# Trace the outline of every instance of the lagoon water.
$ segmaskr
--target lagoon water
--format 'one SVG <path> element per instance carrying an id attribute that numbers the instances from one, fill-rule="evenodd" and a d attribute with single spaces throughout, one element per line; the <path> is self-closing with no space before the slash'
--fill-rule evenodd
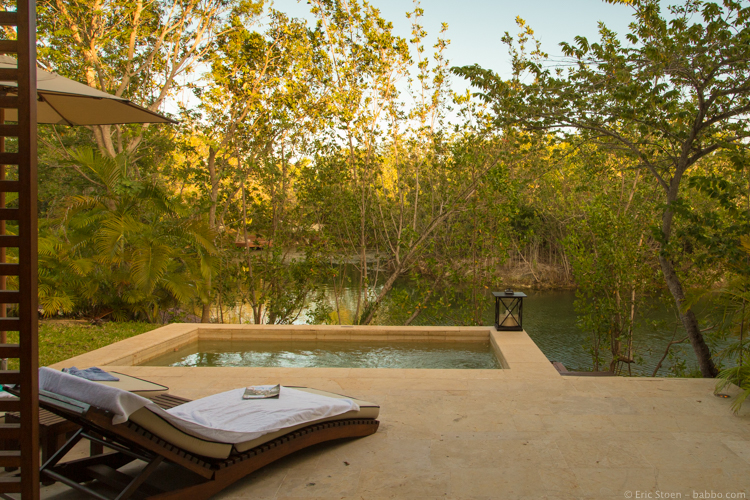
<path id="1" fill-rule="evenodd" d="M 529 335 L 550 360 L 562 362 L 569 370 L 591 371 L 593 367 L 591 351 L 592 340 L 589 335 L 579 328 L 574 308 L 575 292 L 568 290 L 562 291 L 529 291 L 524 308 L 524 327 Z M 634 349 L 637 362 L 630 366 L 632 375 L 651 375 L 670 340 L 684 338 L 683 328 L 676 328 L 678 319 L 667 307 L 661 306 L 640 320 L 634 332 Z M 672 347 L 672 351 L 686 361 L 688 369 L 697 366 L 692 349 L 688 344 Z M 673 360 L 666 359 L 658 375 L 668 375 Z M 606 365 L 599 370 L 609 369 Z"/>

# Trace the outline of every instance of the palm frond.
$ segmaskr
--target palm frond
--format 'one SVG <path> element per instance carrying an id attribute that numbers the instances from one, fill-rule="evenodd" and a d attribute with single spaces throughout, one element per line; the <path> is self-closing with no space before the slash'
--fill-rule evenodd
<path id="1" fill-rule="evenodd" d="M 128 234 L 137 234 L 146 228 L 133 216 L 127 213 L 125 214 L 110 214 L 106 219 L 102 221 L 95 237 L 94 236 L 96 250 L 102 255 L 112 256 L 122 251 L 123 245 Z"/>
<path id="2" fill-rule="evenodd" d="M 72 312 L 75 304 L 74 297 L 61 290 L 45 284 L 40 284 L 38 291 L 38 296 L 39 304 L 43 311 L 43 316 L 48 317 L 55 315 L 59 312 L 66 314 Z"/>
<path id="3" fill-rule="evenodd" d="M 126 156 L 121 154 L 114 158 L 102 155 L 97 151 L 90 147 L 81 147 L 73 149 L 70 153 L 70 159 L 65 163 L 77 166 L 87 173 L 92 174 L 95 179 L 99 181 L 106 187 L 108 191 L 113 191 L 122 178 L 127 164 Z"/>
<path id="4" fill-rule="evenodd" d="M 196 289 L 192 283 L 181 274 L 172 273 L 164 277 L 162 284 L 167 291 L 178 301 L 182 303 L 188 303 L 196 296 Z"/>
<path id="5" fill-rule="evenodd" d="M 746 365 L 729 368 L 722 371 L 718 376 L 715 392 L 717 393 L 733 385 L 737 386 L 741 392 L 735 398 L 732 404 L 731 408 L 733 412 L 738 413 L 746 399 L 750 396 L 750 366 Z"/>
<path id="6" fill-rule="evenodd" d="M 94 268 L 95 262 L 90 259 L 86 258 L 72 259 L 69 265 L 70 269 L 76 274 L 80 276 L 84 276 L 90 273 Z"/>
<path id="7" fill-rule="evenodd" d="M 218 253 L 214 243 L 217 236 L 216 232 L 210 228 L 208 224 L 203 221 L 199 220 L 197 221 L 189 221 L 185 226 L 186 233 L 190 235 L 193 241 L 211 255 Z"/>
<path id="8" fill-rule="evenodd" d="M 149 293 L 153 291 L 157 283 L 164 275 L 171 257 L 171 249 L 165 245 L 152 241 L 139 247 L 138 251 L 133 255 L 132 262 L 132 275 L 135 285 L 139 288 Z"/>

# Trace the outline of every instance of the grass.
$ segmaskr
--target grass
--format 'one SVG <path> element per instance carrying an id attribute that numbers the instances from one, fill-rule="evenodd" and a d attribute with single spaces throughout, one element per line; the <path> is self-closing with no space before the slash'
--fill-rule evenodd
<path id="1" fill-rule="evenodd" d="M 64 320 L 42 320 L 39 325 L 39 366 L 47 366 L 66 359 L 91 351 L 125 339 L 160 327 L 161 325 L 150 323 L 126 322 L 107 322 L 99 326 L 91 325 L 84 321 Z M 17 335 L 9 332 L 8 337 L 8 342 L 17 342 Z M 9 368 L 17 370 L 17 360 L 9 360 Z"/>

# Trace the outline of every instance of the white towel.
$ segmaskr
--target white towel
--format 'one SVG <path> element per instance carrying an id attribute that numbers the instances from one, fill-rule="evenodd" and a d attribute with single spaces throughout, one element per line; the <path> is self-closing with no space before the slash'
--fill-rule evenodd
<path id="1" fill-rule="evenodd" d="M 234 444 L 249 441 L 285 428 L 335 416 L 351 411 L 359 411 L 359 406 L 350 399 L 333 398 L 281 386 L 279 398 L 243 400 L 244 387 L 183 404 L 165 411 L 158 408 L 152 410 L 186 433 L 208 440 Z"/>
<path id="2" fill-rule="evenodd" d="M 111 423 L 118 424 L 127 421 L 130 415 L 144 406 L 154 404 L 149 400 L 137 395 L 117 388 L 94 382 L 75 376 L 42 366 L 39 370 L 39 390 L 44 390 L 75 399 L 79 401 L 105 409 L 115 414 Z"/>
<path id="3" fill-rule="evenodd" d="M 279 398 L 267 399 L 243 400 L 244 387 L 189 402 L 166 411 L 147 399 L 123 390 L 43 367 L 39 371 L 40 389 L 71 398 L 109 411 L 115 414 L 111 423 L 116 424 L 126 422 L 131 414 L 144 407 L 160 416 L 188 434 L 207 440 L 234 444 L 252 440 L 267 434 L 289 427 L 339 415 L 351 411 L 359 411 L 359 406 L 350 399 L 332 398 L 282 386 Z"/>

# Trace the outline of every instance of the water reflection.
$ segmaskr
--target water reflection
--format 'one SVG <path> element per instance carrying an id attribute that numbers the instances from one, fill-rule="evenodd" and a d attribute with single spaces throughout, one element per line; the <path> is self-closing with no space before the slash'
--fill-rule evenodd
<path id="1" fill-rule="evenodd" d="M 430 343 L 404 342 L 388 344 L 380 342 L 347 342 L 337 341 L 323 342 L 309 341 L 281 342 L 259 341 L 200 341 L 143 363 L 147 366 L 232 367 L 288 367 L 297 368 L 314 367 L 337 368 L 413 368 L 436 369 L 497 369 L 501 367 L 488 342 L 456 343 Z"/>

